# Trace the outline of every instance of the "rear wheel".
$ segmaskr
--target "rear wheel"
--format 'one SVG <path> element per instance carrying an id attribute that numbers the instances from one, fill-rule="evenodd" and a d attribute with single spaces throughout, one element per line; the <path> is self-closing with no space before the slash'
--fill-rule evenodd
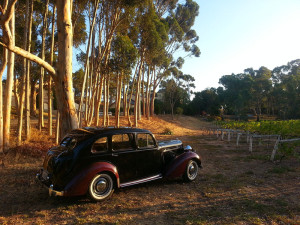
<path id="1" fill-rule="evenodd" d="M 190 182 L 195 180 L 198 174 L 199 168 L 199 167 L 196 161 L 194 160 L 190 160 L 187 165 L 185 172 L 183 176 L 183 179 L 188 182 Z"/>
<path id="2" fill-rule="evenodd" d="M 113 194 L 114 190 L 114 184 L 113 179 L 110 175 L 105 173 L 100 173 L 102 174 L 97 174 L 92 180 L 89 186 L 89 196 L 93 199 L 91 200 L 99 201 L 104 200 L 108 198 Z"/>

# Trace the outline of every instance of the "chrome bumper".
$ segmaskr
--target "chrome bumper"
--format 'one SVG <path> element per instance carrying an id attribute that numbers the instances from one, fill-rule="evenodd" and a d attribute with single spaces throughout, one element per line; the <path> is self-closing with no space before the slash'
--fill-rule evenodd
<path id="1" fill-rule="evenodd" d="M 64 191 L 57 191 L 53 189 L 53 185 L 52 183 L 48 189 L 49 191 L 49 196 L 64 196 Z"/>
<path id="2" fill-rule="evenodd" d="M 36 176 L 36 180 L 38 180 L 40 184 L 41 184 L 46 188 L 48 189 L 49 195 L 50 196 L 64 196 L 65 192 L 63 191 L 57 191 L 53 189 L 53 185 L 52 183 L 49 187 L 45 182 L 42 181 L 47 181 L 43 178 L 42 174 L 42 170 L 41 173 L 37 173 Z M 49 179 L 49 177 L 46 178 Z"/>

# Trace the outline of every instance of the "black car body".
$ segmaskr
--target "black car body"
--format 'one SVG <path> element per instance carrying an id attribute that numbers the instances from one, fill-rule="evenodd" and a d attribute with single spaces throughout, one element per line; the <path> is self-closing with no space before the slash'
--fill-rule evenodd
<path id="1" fill-rule="evenodd" d="M 188 146 L 184 149 L 181 141 L 177 140 L 157 142 L 151 132 L 147 130 L 134 128 L 85 128 L 73 130 L 62 141 L 60 145 L 50 149 L 47 154 L 44 160 L 43 167 L 37 175 L 38 179 L 49 188 L 49 195 L 73 196 L 89 194 L 92 199 L 97 200 L 105 199 L 111 195 L 114 189 L 133 185 L 166 177 L 167 178 L 183 177 L 186 181 L 191 181 L 195 179 L 198 173 L 198 168 L 201 167 L 201 158 Z"/>

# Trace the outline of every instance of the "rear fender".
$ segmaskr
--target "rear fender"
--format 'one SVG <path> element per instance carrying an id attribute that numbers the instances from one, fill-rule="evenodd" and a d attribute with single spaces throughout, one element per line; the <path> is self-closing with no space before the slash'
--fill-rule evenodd
<path id="1" fill-rule="evenodd" d="M 190 151 L 189 151 L 182 154 L 176 158 L 167 166 L 164 177 L 169 178 L 174 178 L 183 176 L 184 173 L 187 166 L 187 163 L 192 159 L 196 161 L 200 168 L 201 168 L 201 160 L 199 155 L 194 152 Z"/>
<path id="2" fill-rule="evenodd" d="M 104 172 L 110 173 L 114 175 L 117 187 L 121 186 L 120 185 L 119 177 L 116 166 L 107 162 L 96 162 L 98 163 L 93 163 L 93 164 L 84 169 L 78 174 L 68 183 L 64 189 L 65 194 L 63 195 L 68 196 L 75 196 L 82 195 L 86 194 L 90 183 L 94 176 L 99 173 Z"/>

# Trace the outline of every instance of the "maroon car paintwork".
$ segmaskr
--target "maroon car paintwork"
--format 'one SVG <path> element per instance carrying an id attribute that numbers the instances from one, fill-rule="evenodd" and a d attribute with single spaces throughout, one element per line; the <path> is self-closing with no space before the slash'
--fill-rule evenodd
<path id="1" fill-rule="evenodd" d="M 166 171 L 164 177 L 169 178 L 171 178 L 182 177 L 184 173 L 187 166 L 187 163 L 192 159 L 193 159 L 198 163 L 199 167 L 201 167 L 201 163 L 199 155 L 194 152 L 190 151 L 187 152 L 177 157 L 166 169 Z"/>
<path id="2" fill-rule="evenodd" d="M 118 187 L 120 186 L 118 171 L 117 173 L 117 168 L 113 165 L 109 163 L 105 162 L 96 162 L 98 163 L 94 163 L 80 172 L 80 173 L 71 180 L 65 188 L 64 196 L 76 196 L 83 195 L 87 192 L 89 184 L 94 176 L 99 173 L 104 172 L 113 174 L 116 180 Z"/>

